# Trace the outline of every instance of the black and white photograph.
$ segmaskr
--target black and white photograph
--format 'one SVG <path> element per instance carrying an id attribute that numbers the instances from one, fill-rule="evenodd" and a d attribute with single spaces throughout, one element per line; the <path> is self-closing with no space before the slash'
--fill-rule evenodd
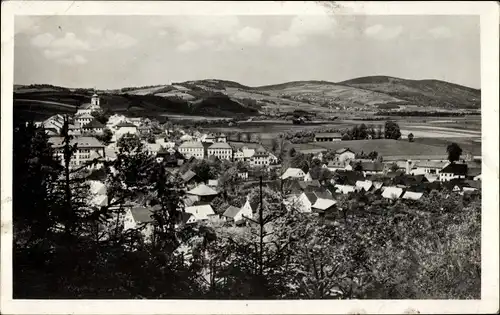
<path id="1" fill-rule="evenodd" d="M 452 14 L 443 13 L 447 6 L 416 2 L 407 7 L 428 9 L 409 14 L 404 3 L 367 3 L 358 11 L 341 2 L 269 3 L 204 2 L 192 3 L 151 3 L 127 2 L 113 12 L 113 3 L 72 2 L 23 4 L 28 13 L 16 14 L 16 1 L 8 1 L 10 17 L 9 37 L 2 22 L 2 56 L 10 57 L 8 73 L 2 62 L 2 302 L 65 301 L 83 310 L 80 300 L 146 300 L 214 303 L 231 301 L 242 307 L 232 313 L 323 313 L 335 308 L 335 303 L 354 302 L 334 312 L 381 313 L 380 307 L 362 305 L 384 300 L 408 301 L 392 312 L 427 313 L 434 308 L 417 308 L 410 301 L 450 301 L 487 304 L 455 304 L 453 312 L 498 312 L 498 116 L 498 75 L 498 6 L 464 1 Z M 272 310 L 243 308 L 252 303 L 330 301 L 320 308 L 274 306 Z M 105 312 L 130 313 L 133 309 L 119 303 Z M 195 312 L 223 313 L 228 311 L 212 304 Z M 375 15 L 365 10 L 379 6 Z M 486 56 L 497 61 L 485 65 Z M 3 52 L 7 41 L 12 52 Z M 449 310 L 443 305 L 433 312 Z M 35 304 L 28 311 L 38 313 Z M 77 313 L 73 307 L 63 313 Z"/>

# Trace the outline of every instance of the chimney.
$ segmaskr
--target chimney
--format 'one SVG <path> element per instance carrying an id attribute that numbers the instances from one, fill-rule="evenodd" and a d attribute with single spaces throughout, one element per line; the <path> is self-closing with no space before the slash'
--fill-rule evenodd
<path id="1" fill-rule="evenodd" d="M 406 167 L 406 174 L 410 174 L 413 166 L 413 162 L 411 160 L 407 160 Z"/>

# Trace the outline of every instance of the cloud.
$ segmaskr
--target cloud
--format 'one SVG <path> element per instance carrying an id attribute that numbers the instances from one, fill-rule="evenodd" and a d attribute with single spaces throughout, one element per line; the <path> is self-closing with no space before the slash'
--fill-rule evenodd
<path id="1" fill-rule="evenodd" d="M 310 15 L 306 16 L 295 16 L 292 20 L 288 31 L 298 36 L 321 35 L 331 35 L 334 33 L 336 22 L 331 16 L 325 15 Z"/>
<path id="2" fill-rule="evenodd" d="M 453 36 L 452 31 L 448 28 L 443 26 L 439 26 L 431 29 L 427 31 L 432 37 L 437 38 L 449 38 Z"/>
<path id="3" fill-rule="evenodd" d="M 87 59 L 84 56 L 80 55 L 75 55 L 67 57 L 60 59 L 59 58 L 56 62 L 67 65 L 72 65 L 70 66 L 77 65 L 82 65 L 87 63 Z"/>
<path id="4" fill-rule="evenodd" d="M 230 37 L 230 41 L 236 44 L 244 45 L 248 46 L 257 45 L 260 43 L 262 35 L 262 30 L 257 28 L 247 26 L 241 29 L 234 35 Z"/>
<path id="5" fill-rule="evenodd" d="M 187 52 L 194 51 L 200 48 L 200 46 L 196 43 L 192 41 L 188 41 L 184 42 L 178 46 L 177 45 L 177 50 L 181 52 Z"/>
<path id="6" fill-rule="evenodd" d="M 50 60 L 54 60 L 60 63 L 69 65 L 82 64 L 86 63 L 87 59 L 81 54 L 84 52 L 97 51 L 103 49 L 124 49 L 137 44 L 137 40 L 129 35 L 104 29 L 90 27 L 85 30 L 89 38 L 85 39 L 77 37 L 75 33 L 69 32 L 65 33 L 62 37 L 57 37 L 51 33 L 47 33 L 39 34 L 31 38 L 31 44 L 35 47 L 41 49 L 45 58 Z"/>
<path id="7" fill-rule="evenodd" d="M 39 21 L 40 17 L 28 16 L 15 16 L 14 21 L 14 34 L 24 33 L 25 34 L 30 34 L 38 32 L 40 29 Z"/>
<path id="8" fill-rule="evenodd" d="M 281 32 L 275 35 L 271 36 L 268 40 L 267 44 L 270 46 L 277 47 L 295 47 L 301 44 L 302 40 L 301 38 L 300 38 L 296 35 L 288 31 L 281 31 Z"/>
<path id="9" fill-rule="evenodd" d="M 196 38 L 203 38 L 226 37 L 235 34 L 240 27 L 240 22 L 237 16 L 222 16 L 208 15 L 206 16 L 172 16 L 156 17 L 150 20 L 151 25 L 154 27 L 163 29 L 175 33 L 177 36 L 186 40 L 192 40 Z"/>
<path id="10" fill-rule="evenodd" d="M 402 32 L 404 27 L 400 26 L 390 27 L 384 26 L 380 24 L 376 24 L 369 27 L 365 29 L 364 34 L 369 37 L 376 39 L 383 40 L 387 40 L 392 39 L 398 37 Z"/>
<path id="11" fill-rule="evenodd" d="M 305 16 L 296 16 L 292 19 L 288 29 L 271 36 L 266 43 L 270 46 L 277 47 L 295 47 L 301 45 L 309 36 L 333 36 L 336 28 L 336 21 L 331 16 L 325 15 L 309 15 Z"/>

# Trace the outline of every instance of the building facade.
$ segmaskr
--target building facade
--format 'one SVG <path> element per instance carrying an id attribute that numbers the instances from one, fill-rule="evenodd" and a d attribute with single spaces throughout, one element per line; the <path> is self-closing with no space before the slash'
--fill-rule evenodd
<path id="1" fill-rule="evenodd" d="M 186 141 L 179 146 L 178 151 L 188 159 L 192 157 L 194 157 L 198 159 L 203 159 L 205 155 L 204 152 L 204 147 L 202 143 L 201 142 L 187 141 Z"/>
<path id="2" fill-rule="evenodd" d="M 71 158 L 70 163 L 70 167 L 74 168 L 79 167 L 92 160 L 97 159 L 105 159 L 105 146 L 101 143 L 94 137 L 77 137 L 71 140 L 70 145 L 77 144 L 77 149 Z M 57 157 L 58 157 L 62 164 L 64 164 L 64 145 L 62 137 L 53 137 L 48 141 L 50 141 Z"/>
<path id="3" fill-rule="evenodd" d="M 217 142 L 213 144 L 207 149 L 208 155 L 209 156 L 215 156 L 220 159 L 223 159 L 231 161 L 233 157 L 233 150 L 229 144 L 225 142 Z"/>

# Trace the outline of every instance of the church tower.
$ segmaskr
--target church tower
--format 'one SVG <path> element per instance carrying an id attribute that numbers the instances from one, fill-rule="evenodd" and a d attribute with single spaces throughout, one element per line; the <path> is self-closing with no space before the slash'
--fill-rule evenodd
<path id="1" fill-rule="evenodd" d="M 100 107 L 100 100 L 98 95 L 96 94 L 98 93 L 94 93 L 91 99 L 91 107 L 97 109 L 101 108 Z"/>

